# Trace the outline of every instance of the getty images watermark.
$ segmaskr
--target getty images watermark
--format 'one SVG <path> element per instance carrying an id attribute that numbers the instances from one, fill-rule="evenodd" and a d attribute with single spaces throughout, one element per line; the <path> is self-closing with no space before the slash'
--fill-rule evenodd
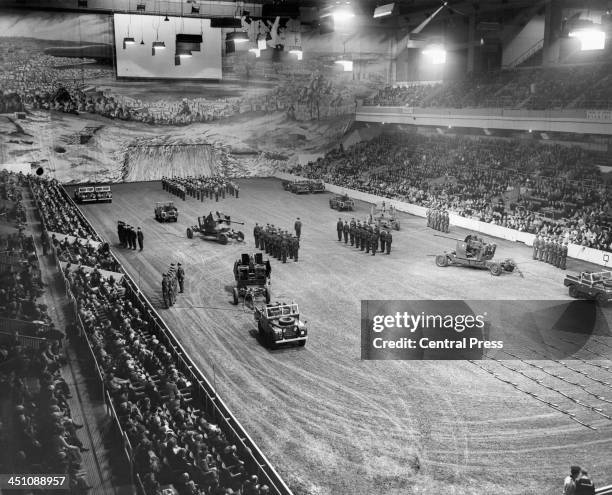
<path id="1" fill-rule="evenodd" d="M 367 360 L 444 360 L 513 359 L 562 359 L 574 357 L 578 359 L 592 359 L 595 355 L 582 352 L 594 335 L 609 336 L 608 322 L 609 310 L 603 310 L 596 303 L 589 301 L 460 301 L 454 300 L 388 301 L 369 300 L 362 301 L 361 316 L 361 358 Z"/>

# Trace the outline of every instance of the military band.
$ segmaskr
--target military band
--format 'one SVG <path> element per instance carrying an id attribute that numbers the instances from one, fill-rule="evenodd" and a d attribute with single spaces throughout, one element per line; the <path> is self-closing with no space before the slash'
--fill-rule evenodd
<path id="1" fill-rule="evenodd" d="M 220 198 L 225 200 L 226 194 L 239 199 L 239 184 L 222 177 L 207 177 L 202 176 L 196 177 L 174 178 L 162 177 L 162 186 L 164 190 L 185 200 L 187 195 L 203 202 L 205 198 L 210 199 L 214 199 L 218 202 Z"/>

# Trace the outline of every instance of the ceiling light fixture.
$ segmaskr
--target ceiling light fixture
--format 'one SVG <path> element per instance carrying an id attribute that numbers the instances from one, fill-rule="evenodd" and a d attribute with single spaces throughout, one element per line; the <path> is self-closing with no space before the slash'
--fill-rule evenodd
<path id="1" fill-rule="evenodd" d="M 394 9 L 394 3 L 390 3 L 390 4 L 381 5 L 376 7 L 373 14 L 373 18 L 378 18 L 388 16 L 392 14 Z"/>

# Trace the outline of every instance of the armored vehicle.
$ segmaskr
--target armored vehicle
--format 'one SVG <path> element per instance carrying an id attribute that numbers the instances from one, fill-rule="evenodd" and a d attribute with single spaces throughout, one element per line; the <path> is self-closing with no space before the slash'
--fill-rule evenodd
<path id="1" fill-rule="evenodd" d="M 340 211 L 350 211 L 354 210 L 354 202 L 349 196 L 345 194 L 346 195 L 337 195 L 330 198 L 329 203 L 331 208 Z"/>
<path id="2" fill-rule="evenodd" d="M 612 271 L 590 272 L 586 271 L 576 275 L 568 274 L 564 280 L 564 285 L 568 287 L 570 296 L 574 298 L 583 298 L 594 299 L 600 303 L 605 304 L 612 299 Z"/>
<path id="3" fill-rule="evenodd" d="M 204 240 L 212 240 L 223 244 L 227 244 L 230 238 L 240 242 L 244 241 L 244 233 L 240 231 L 234 231 L 231 227 L 231 223 L 242 225 L 245 223 L 232 221 L 230 217 L 221 213 L 216 212 L 214 217 L 211 211 L 207 217 L 198 217 L 198 224 L 187 228 L 186 233 L 188 238 L 192 240 L 194 233 L 198 233 Z"/>
<path id="4" fill-rule="evenodd" d="M 172 221 L 177 222 L 178 218 L 178 209 L 175 207 L 174 202 L 171 201 L 167 202 L 156 202 L 154 210 L 155 219 L 160 222 L 168 222 Z"/>
<path id="5" fill-rule="evenodd" d="M 270 290 L 268 282 L 268 271 L 269 261 L 264 262 L 262 252 L 251 255 L 245 253 L 241 255 L 241 258 L 236 260 L 234 266 L 234 277 L 237 285 L 232 289 L 233 297 L 233 303 L 237 305 L 240 298 L 244 298 L 245 302 L 253 302 L 254 298 L 262 295 L 266 303 L 270 303 Z"/>
<path id="6" fill-rule="evenodd" d="M 492 275 L 498 276 L 505 271 L 510 272 L 514 271 L 516 265 L 513 260 L 509 259 L 499 261 L 492 260 L 496 250 L 496 244 L 492 243 L 485 243 L 483 239 L 474 234 L 470 234 L 462 241 L 456 238 L 456 247 L 454 251 L 448 252 L 436 256 L 436 265 L 440 267 L 446 267 L 450 265 L 475 267 L 481 269 L 486 269 L 490 271 Z M 453 238 L 443 236 L 436 236 L 451 239 Z"/>
<path id="7" fill-rule="evenodd" d="M 260 339 L 268 348 L 273 349 L 282 344 L 291 343 L 304 346 L 308 337 L 305 322 L 301 321 L 298 305 L 295 303 L 281 303 L 277 302 L 272 304 L 266 304 L 255 307 L 254 317 L 258 324 L 258 328 Z"/>

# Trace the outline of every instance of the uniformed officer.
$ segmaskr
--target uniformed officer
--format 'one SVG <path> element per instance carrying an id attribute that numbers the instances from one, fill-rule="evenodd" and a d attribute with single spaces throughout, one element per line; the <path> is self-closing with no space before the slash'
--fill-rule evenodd
<path id="1" fill-rule="evenodd" d="M 259 240 L 260 236 L 260 227 L 257 222 L 256 224 L 253 232 L 255 242 L 255 246 L 258 250 L 260 244 Z"/>
<path id="2" fill-rule="evenodd" d="M 376 252 L 378 248 L 379 238 L 379 231 L 377 226 L 372 232 L 370 238 L 370 248 L 372 252 L 372 256 L 375 256 Z"/>
<path id="3" fill-rule="evenodd" d="M 560 236 L 557 242 L 557 250 L 555 262 L 555 267 L 560 268 L 562 260 L 563 252 L 563 242 L 561 237 Z"/>
<path id="4" fill-rule="evenodd" d="M 293 238 L 293 247 L 294 261 L 297 262 L 298 262 L 298 254 L 300 245 L 299 244 L 300 239 L 297 236 Z"/>
<path id="5" fill-rule="evenodd" d="M 352 218 L 350 223 L 349 226 L 349 230 L 350 242 L 351 246 L 354 246 L 355 242 L 356 223 L 354 218 Z"/>
<path id="6" fill-rule="evenodd" d="M 364 244 L 365 244 L 365 250 L 366 254 L 369 254 L 370 250 L 371 239 L 371 235 L 372 231 L 370 226 L 367 226 L 364 232 L 364 235 L 362 239 Z"/>
<path id="7" fill-rule="evenodd" d="M 184 292 L 184 285 L 185 273 L 183 268 L 180 262 L 178 263 L 177 264 L 177 269 L 176 273 L 177 279 L 179 286 L 179 292 L 182 293 Z"/>
<path id="8" fill-rule="evenodd" d="M 566 270 L 566 264 L 568 252 L 568 245 L 567 241 L 564 241 L 561 248 L 561 252 L 559 268 L 563 269 L 561 270 Z"/>
<path id="9" fill-rule="evenodd" d="M 544 253 L 544 262 L 549 263 L 550 263 L 551 252 L 552 244 L 551 239 L 547 237 L 545 240 Z"/>
<path id="10" fill-rule="evenodd" d="M 289 248 L 286 234 L 282 234 L 280 240 L 280 253 L 282 260 L 283 263 L 286 263 L 287 259 L 288 251 Z"/>
<path id="11" fill-rule="evenodd" d="M 538 260 L 540 261 L 544 261 L 545 252 L 546 246 L 546 239 L 544 236 L 540 236 L 540 240 L 538 254 Z"/>
<path id="12" fill-rule="evenodd" d="M 426 212 L 427 222 L 427 227 L 431 227 L 432 224 L 431 219 L 432 215 L 432 211 L 431 208 L 427 208 Z"/>
<path id="13" fill-rule="evenodd" d="M 385 251 L 386 236 L 386 232 L 383 228 L 380 233 L 380 249 L 381 253 L 384 253 Z"/>
<path id="14" fill-rule="evenodd" d="M 557 239 L 553 239 L 551 263 L 553 266 L 558 267 L 558 258 L 560 253 L 559 244 Z"/>
<path id="15" fill-rule="evenodd" d="M 337 229 L 338 241 L 341 241 L 342 239 L 343 227 L 343 223 L 341 219 L 342 218 L 339 218 L 337 224 Z"/>
<path id="16" fill-rule="evenodd" d="M 121 221 L 118 222 L 117 230 L 119 241 L 121 246 L 124 247 L 124 223 Z"/>
<path id="17" fill-rule="evenodd" d="M 361 230 L 361 224 L 359 220 L 356 222 L 355 233 L 355 246 L 358 250 L 360 248 Z"/>
<path id="18" fill-rule="evenodd" d="M 444 232 L 449 234 L 450 230 L 449 228 L 450 224 L 449 214 L 447 210 L 444 210 Z"/>
<path id="19" fill-rule="evenodd" d="M 536 236 L 534 239 L 533 244 L 533 260 L 537 260 L 538 259 L 539 247 L 540 240 L 540 236 Z"/>
<path id="20" fill-rule="evenodd" d="M 350 227 L 347 220 L 345 220 L 343 227 L 343 229 L 344 241 L 346 245 L 348 242 Z"/>
<path id="21" fill-rule="evenodd" d="M 170 290 L 168 277 L 166 273 L 165 272 L 162 276 L 162 294 L 164 302 L 166 308 L 169 308 L 171 304 L 171 300 L 169 290 Z"/>
<path id="22" fill-rule="evenodd" d="M 391 230 L 387 230 L 386 233 L 385 239 L 386 249 L 386 254 L 389 255 L 391 251 L 392 238 L 392 234 Z"/>
<path id="23" fill-rule="evenodd" d="M 297 238 L 300 239 L 301 235 L 301 231 L 302 225 L 299 216 L 294 224 L 294 228 L 295 232 Z"/>

